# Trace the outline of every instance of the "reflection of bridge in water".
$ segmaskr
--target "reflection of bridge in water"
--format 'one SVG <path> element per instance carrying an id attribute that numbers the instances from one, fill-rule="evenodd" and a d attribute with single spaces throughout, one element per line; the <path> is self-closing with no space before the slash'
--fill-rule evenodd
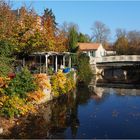
<path id="1" fill-rule="evenodd" d="M 140 93 L 140 82 L 139 84 L 127 83 L 120 82 L 120 83 L 118 82 L 114 83 L 116 82 L 109 83 L 103 80 L 103 79 L 101 80 L 102 77 L 100 76 L 96 76 L 96 78 L 93 78 L 90 84 L 89 83 L 89 87 L 90 91 L 97 95 L 99 98 L 103 98 L 101 97 L 106 93 L 118 93 L 120 95 L 129 95 L 127 96 L 138 95 L 139 97 Z"/>

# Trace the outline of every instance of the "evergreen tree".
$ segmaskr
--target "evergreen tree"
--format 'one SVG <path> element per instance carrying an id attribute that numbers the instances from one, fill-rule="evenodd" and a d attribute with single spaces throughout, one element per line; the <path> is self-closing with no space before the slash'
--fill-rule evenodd
<path id="1" fill-rule="evenodd" d="M 55 29 L 57 25 L 56 21 L 55 16 L 52 11 L 52 9 L 50 9 L 46 8 L 44 11 L 43 18 L 44 20 L 48 20 L 50 18 L 53 24 L 53 25 Z"/>
<path id="2" fill-rule="evenodd" d="M 69 44 L 69 51 L 72 52 L 76 52 L 78 48 L 77 46 L 78 38 L 78 33 L 75 27 L 76 26 L 72 26 L 69 30 L 69 34 L 68 38 Z"/>
<path id="3" fill-rule="evenodd" d="M 89 36 L 85 34 L 79 33 L 78 38 L 78 42 L 82 42 L 80 43 L 84 42 L 82 43 L 87 42 L 91 42 L 91 40 Z"/>

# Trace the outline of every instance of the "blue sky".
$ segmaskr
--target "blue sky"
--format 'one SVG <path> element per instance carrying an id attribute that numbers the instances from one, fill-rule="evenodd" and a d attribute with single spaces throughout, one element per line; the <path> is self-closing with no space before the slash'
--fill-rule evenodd
<path id="1" fill-rule="evenodd" d="M 51 8 L 53 11 L 56 17 L 56 21 L 61 25 L 64 21 L 68 22 L 72 22 L 78 24 L 79 26 L 79 30 L 84 33 L 91 35 L 92 34 L 91 27 L 96 20 L 100 21 L 104 23 L 110 28 L 112 33 L 110 37 L 110 40 L 114 40 L 115 32 L 116 28 L 123 28 L 127 30 L 140 30 L 140 1 L 73 1 L 58 1 L 60 0 L 54 1 L 47 1 L 42 0 L 38 1 L 34 1 L 24 0 L 25 1 L 19 0 L 21 1 L 15 0 L 17 1 L 12 1 L 13 3 L 13 9 L 19 8 L 22 4 L 30 5 L 32 2 L 32 5 L 38 14 L 41 15 L 43 12 L 45 8 Z"/>

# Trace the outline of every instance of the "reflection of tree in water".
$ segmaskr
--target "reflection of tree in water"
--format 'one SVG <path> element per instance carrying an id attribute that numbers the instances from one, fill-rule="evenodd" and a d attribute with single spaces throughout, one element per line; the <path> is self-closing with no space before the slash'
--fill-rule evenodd
<path id="1" fill-rule="evenodd" d="M 87 104 L 89 99 L 90 99 L 91 93 L 89 91 L 88 87 L 84 86 L 80 86 L 82 87 L 78 87 L 77 96 L 76 101 L 77 99 L 77 104 L 81 105 L 82 104 Z"/>
<path id="2" fill-rule="evenodd" d="M 62 97 L 57 100 L 56 100 L 55 104 L 53 101 L 52 110 L 51 108 L 52 112 L 51 123 L 53 125 L 52 130 L 54 131 L 50 131 L 51 135 L 53 135 L 56 139 L 55 135 L 59 136 L 57 134 L 61 128 L 62 129 L 63 127 L 63 132 L 65 131 L 67 127 L 69 127 L 71 128 L 71 132 L 72 138 L 75 138 L 77 134 L 78 128 L 80 124 L 78 116 L 78 105 L 82 104 L 86 104 L 90 98 L 91 95 L 87 87 L 83 87 L 83 86 L 77 89 L 76 93 L 71 93 L 67 96 Z M 76 98 L 75 95 L 75 94 L 76 94 Z M 55 127 L 55 132 L 54 130 Z M 59 138 L 61 137 L 56 137 Z"/>
<path id="3" fill-rule="evenodd" d="M 77 95 L 74 101 L 72 98 L 69 98 L 69 108 L 67 116 L 67 121 L 66 122 L 67 126 L 70 126 L 71 128 L 71 132 L 72 138 L 75 138 L 77 133 L 78 128 L 80 123 L 78 117 L 78 108 L 77 99 Z M 76 94 L 75 92 L 74 94 Z"/>
<path id="4" fill-rule="evenodd" d="M 79 124 L 78 113 L 78 104 L 76 103 L 76 99 L 74 98 L 74 94 L 76 93 L 72 93 L 67 96 L 64 96 L 58 99 L 54 104 L 54 101 L 51 107 L 52 111 L 51 122 L 51 128 L 49 132 L 53 139 L 54 138 L 62 138 L 62 135 L 61 135 L 57 135 L 61 133 L 61 134 L 65 131 L 67 127 L 71 127 L 71 132 L 73 137 L 77 136 L 76 135 Z M 62 130 L 61 132 L 59 131 Z"/>
<path id="5" fill-rule="evenodd" d="M 23 117 L 17 125 L 11 129 L 11 134 L 6 136 L 5 138 L 65 138 L 65 137 L 64 133 L 69 126 L 71 128 L 71 132 L 72 138 L 75 138 L 77 134 L 78 128 L 80 124 L 78 116 L 78 105 L 87 103 L 89 98 L 90 98 L 90 94 L 84 86 L 84 88 L 82 90 L 81 88 L 75 93 L 71 93 L 66 96 L 63 96 L 46 104 L 40 106 L 39 111 L 39 113 L 35 115 L 30 115 L 27 117 Z M 79 91 L 80 89 L 80 93 Z M 76 94 L 76 98 L 75 96 Z"/>

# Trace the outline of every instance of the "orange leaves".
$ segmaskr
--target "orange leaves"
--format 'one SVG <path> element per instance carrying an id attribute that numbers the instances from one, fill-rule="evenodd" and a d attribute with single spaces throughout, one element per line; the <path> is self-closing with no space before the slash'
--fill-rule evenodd
<path id="1" fill-rule="evenodd" d="M 23 53 L 28 53 L 26 54 L 36 51 L 56 51 L 61 52 L 66 51 L 66 39 L 62 32 L 57 28 L 57 24 L 55 22 L 55 17 L 53 14 L 51 10 L 46 11 L 43 16 L 38 16 L 33 10 L 29 10 L 25 7 L 21 7 L 20 9 L 16 10 L 11 10 L 9 6 L 7 5 L 0 5 L 0 39 L 5 39 L 11 41 L 12 44 L 15 45 L 15 51 Z"/>
<path id="2" fill-rule="evenodd" d="M 38 86 L 38 90 L 36 91 L 31 92 L 27 93 L 27 100 L 33 102 L 38 103 L 40 101 L 46 96 L 44 92 L 42 91 L 45 89 L 51 90 L 51 86 L 47 75 L 45 74 L 35 74 L 34 76 L 36 80 L 36 82 Z"/>
<path id="3" fill-rule="evenodd" d="M 5 84 L 4 80 L 1 76 L 0 78 L 0 87 L 3 87 Z"/>
<path id="4" fill-rule="evenodd" d="M 15 21 L 15 16 L 11 11 L 10 7 L 8 6 L 9 5 L 3 2 L 1 2 L 0 5 L 0 37 L 1 41 L 3 39 L 7 39 L 11 38 L 11 34 L 12 35 L 14 31 Z"/>
<path id="5" fill-rule="evenodd" d="M 5 87 L 9 86 L 8 85 L 9 80 L 10 82 L 10 78 L 8 78 L 0 77 L 0 88 Z"/>
<path id="6" fill-rule="evenodd" d="M 36 91 L 32 92 L 31 92 L 27 94 L 27 100 L 32 102 L 33 101 L 37 102 L 41 100 L 45 95 L 41 90 Z"/>
<path id="7" fill-rule="evenodd" d="M 2 96 L 0 98 L 0 109 L 2 107 L 5 101 L 9 99 L 10 98 L 6 95 Z"/>
<path id="8" fill-rule="evenodd" d="M 36 80 L 38 87 L 43 90 L 44 88 L 51 89 L 51 87 L 48 76 L 45 74 L 35 74 L 34 76 Z"/>

